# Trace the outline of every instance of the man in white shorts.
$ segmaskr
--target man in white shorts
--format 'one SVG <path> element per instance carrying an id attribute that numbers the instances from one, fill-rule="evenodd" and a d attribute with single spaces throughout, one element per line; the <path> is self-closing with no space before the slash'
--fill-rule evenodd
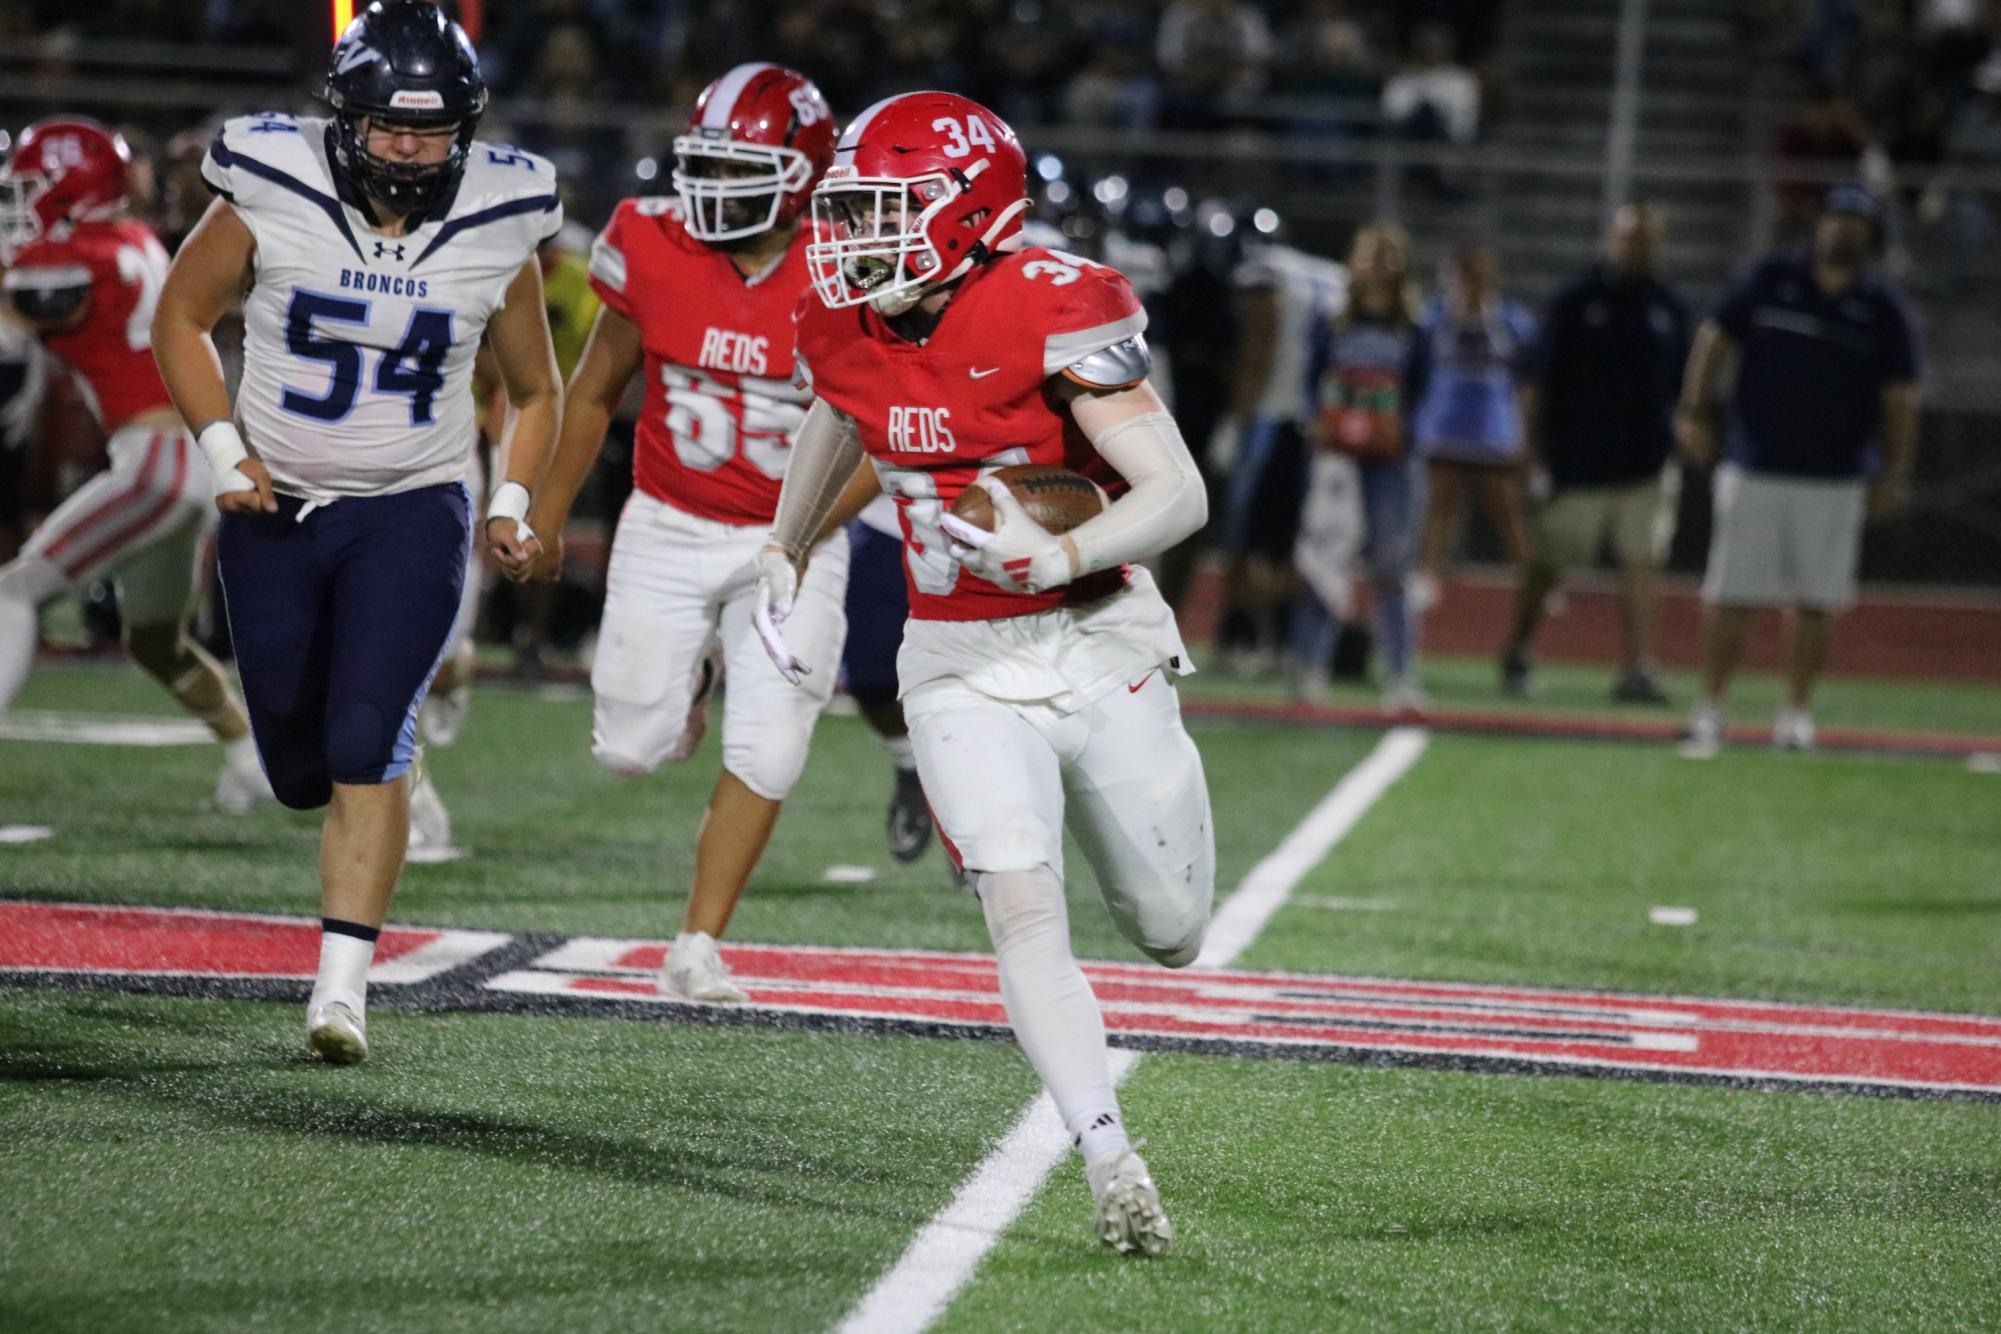
<path id="1" fill-rule="evenodd" d="M 1683 453 L 1703 466 L 1719 454 L 1710 410 L 1718 374 L 1731 355 L 1739 361 L 1714 488 L 1714 529 L 1704 590 L 1703 694 L 1690 717 L 1687 741 L 1700 754 L 1721 744 L 1723 699 L 1759 607 L 1791 610 L 1785 704 L 1774 723 L 1774 745 L 1807 750 L 1815 743 L 1810 698 L 1827 660 L 1831 618 L 1852 603 L 1864 521 L 1891 517 L 1907 506 L 1920 416 L 1918 327 L 1903 295 L 1868 262 L 1881 234 L 1882 206 L 1865 187 L 1847 183 L 1830 190 L 1809 249 L 1786 249 L 1759 260 L 1737 283 L 1696 335 L 1675 424 Z"/>

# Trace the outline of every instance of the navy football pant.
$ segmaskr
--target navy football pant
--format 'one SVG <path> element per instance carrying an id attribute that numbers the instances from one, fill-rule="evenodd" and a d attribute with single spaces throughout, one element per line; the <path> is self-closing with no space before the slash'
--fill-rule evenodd
<path id="1" fill-rule="evenodd" d="M 281 495 L 278 514 L 224 514 L 218 533 L 219 561 L 229 624 L 258 753 L 280 803 L 295 809 L 319 808 L 329 802 L 333 784 L 375 784 L 404 775 L 413 760 L 415 717 L 453 626 L 467 565 L 471 531 L 470 497 L 463 485 L 452 483 L 389 495 L 341 499 L 301 514 L 306 502 Z"/>
<path id="2" fill-rule="evenodd" d="M 898 696 L 897 658 L 909 612 L 901 541 L 856 521 L 849 524 L 850 558 L 846 595 L 847 634 L 842 662 L 848 693 L 858 701 L 869 704 L 894 702 Z"/>

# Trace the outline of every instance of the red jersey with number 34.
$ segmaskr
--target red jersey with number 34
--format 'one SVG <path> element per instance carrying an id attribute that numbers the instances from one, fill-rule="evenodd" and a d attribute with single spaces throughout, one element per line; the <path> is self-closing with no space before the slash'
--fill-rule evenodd
<path id="1" fill-rule="evenodd" d="M 952 559 L 937 520 L 980 474 L 1023 463 L 1068 467 L 1089 476 L 1115 498 L 1127 485 L 1084 437 L 1049 381 L 1094 354 L 1141 335 L 1146 315 L 1126 280 L 1116 270 L 1060 252 L 1028 247 L 979 267 L 963 280 L 930 338 L 921 345 L 904 339 L 868 306 L 829 310 L 811 290 L 799 303 L 797 355 L 816 395 L 857 420 L 863 444 L 900 515 L 913 619 L 989 621 L 1097 600 L 1122 587 L 1123 571 L 1108 570 L 1039 594 L 1003 588 L 967 573 Z"/>
<path id="2" fill-rule="evenodd" d="M 677 200 L 667 197 L 624 199 L 592 250 L 591 284 L 606 305 L 638 326 L 644 347 L 645 400 L 633 452 L 636 488 L 674 507 L 714 520 L 746 526 L 772 523 L 791 443 L 812 395 L 794 385 L 792 311 L 809 280 L 804 263 L 807 228 L 771 269 L 746 279 L 725 253 L 687 234 Z"/>
<path id="3" fill-rule="evenodd" d="M 109 434 L 140 413 L 172 404 L 151 353 L 150 327 L 169 264 L 168 254 L 152 231 L 139 221 L 83 222 L 22 247 L 7 270 L 6 284 L 10 291 L 41 287 L 51 291 L 87 286 L 90 290 L 81 324 L 69 331 L 42 336 L 43 345 L 80 377 L 100 426 Z"/>

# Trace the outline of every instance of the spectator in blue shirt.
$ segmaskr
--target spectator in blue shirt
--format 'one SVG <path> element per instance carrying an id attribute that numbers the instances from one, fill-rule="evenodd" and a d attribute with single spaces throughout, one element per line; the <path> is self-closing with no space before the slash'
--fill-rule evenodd
<path id="1" fill-rule="evenodd" d="M 1519 395 L 1532 365 L 1535 324 L 1527 309 L 1500 294 L 1498 260 L 1490 246 L 1461 246 L 1444 270 L 1443 293 L 1428 306 L 1418 329 L 1407 393 L 1415 408 L 1412 431 L 1416 452 L 1426 461 L 1429 491 L 1415 599 L 1421 612 L 1435 601 L 1444 564 L 1457 540 L 1469 491 L 1474 491 L 1516 569 L 1525 568 L 1533 548 L 1524 513 L 1524 427 Z"/>
<path id="2" fill-rule="evenodd" d="M 1373 223 L 1358 229 L 1349 256 L 1347 304 L 1339 316 L 1323 315 L 1315 325 L 1308 367 L 1309 432 L 1316 446 L 1310 477 L 1344 461 L 1355 470 L 1364 533 L 1360 553 L 1369 578 L 1377 641 L 1386 671 L 1381 707 L 1391 715 L 1421 712 L 1428 706 L 1416 675 L 1417 627 L 1406 588 L 1415 566 L 1417 528 L 1423 505 L 1424 465 L 1410 450 L 1406 384 L 1416 340 L 1422 300 L 1409 273 L 1410 239 L 1400 226 Z M 1326 597 L 1309 572 L 1293 620 L 1298 659 L 1325 674 L 1344 599 Z"/>
<path id="3" fill-rule="evenodd" d="M 1721 707 L 1758 607 L 1792 609 L 1785 704 L 1774 723 L 1773 744 L 1798 750 L 1812 746 L 1811 693 L 1826 663 L 1831 617 L 1852 602 L 1864 519 L 1886 519 L 1908 506 L 1920 411 L 1918 327 L 1903 295 L 1869 263 L 1882 238 L 1883 206 L 1865 187 L 1844 183 L 1828 193 L 1809 248 L 1780 250 L 1755 263 L 1696 335 L 1675 423 L 1682 451 L 1694 463 L 1709 465 L 1720 453 L 1711 411 L 1718 374 L 1732 354 L 1739 361 L 1714 486 L 1714 530 L 1704 590 L 1703 694 L 1691 716 L 1687 739 L 1701 752 L 1721 743 Z"/>
<path id="4" fill-rule="evenodd" d="M 1609 542 L 1620 574 L 1623 665 L 1612 695 L 1621 702 L 1666 703 L 1655 665 L 1655 608 L 1658 570 L 1671 535 L 1678 488 L 1666 466 L 1675 448 L 1671 421 L 1689 351 L 1690 317 L 1682 298 L 1654 274 L 1663 226 L 1655 209 L 1628 205 L 1615 211 L 1607 237 L 1606 258 L 1562 290 L 1546 313 L 1538 347 L 1538 378 L 1526 402 L 1532 452 L 1548 479 L 1549 493 L 1537 516 L 1537 554 L 1518 590 L 1513 631 L 1501 661 L 1502 688 L 1509 694 L 1526 694 L 1532 667 L 1530 647 L 1548 598 L 1566 570 L 1591 566 Z"/>

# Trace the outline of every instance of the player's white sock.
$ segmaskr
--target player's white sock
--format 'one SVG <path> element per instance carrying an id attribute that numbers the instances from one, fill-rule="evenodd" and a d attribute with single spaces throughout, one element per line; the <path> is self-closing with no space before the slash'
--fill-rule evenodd
<path id="1" fill-rule="evenodd" d="M 1074 1144 L 1083 1155 L 1087 1167 L 1113 1157 L 1131 1147 L 1113 1089 L 1106 1087 L 1074 1091 L 1070 1100 L 1077 1110 L 1063 1107 L 1065 1125 Z"/>
<path id="2" fill-rule="evenodd" d="M 38 644 L 38 606 L 66 586 L 64 578 L 51 564 L 35 556 L 23 556 L 0 568 L 0 713 L 5 713 L 28 676 Z"/>
<path id="3" fill-rule="evenodd" d="M 309 1004 L 309 1012 L 324 1003 L 345 1002 L 359 1015 L 364 1013 L 368 970 L 371 964 L 380 929 L 333 918 L 322 918 L 323 931 L 318 974 Z"/>
<path id="4" fill-rule="evenodd" d="M 978 892 L 996 951 L 1002 999 L 1017 1040 L 1055 1102 L 1066 1125 L 1090 1162 L 1124 1147 L 1125 1135 L 1112 1089 L 1103 1023 L 1098 1003 L 1071 951 L 1062 883 L 1047 866 L 1028 871 L 978 874 Z"/>
<path id="5" fill-rule="evenodd" d="M 891 758 L 896 769 L 902 772 L 913 771 L 917 768 L 913 743 L 908 735 L 898 737 L 884 736 L 879 738 L 882 745 Z"/>

